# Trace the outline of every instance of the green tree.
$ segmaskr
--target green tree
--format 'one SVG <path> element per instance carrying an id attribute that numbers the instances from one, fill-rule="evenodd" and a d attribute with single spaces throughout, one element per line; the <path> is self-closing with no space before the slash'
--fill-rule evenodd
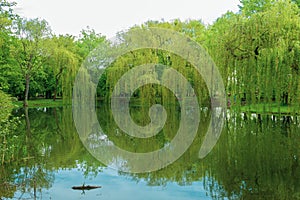
<path id="1" fill-rule="evenodd" d="M 270 7 L 275 1 L 276 0 L 240 0 L 241 5 L 239 5 L 240 11 L 247 16 L 249 16 L 255 13 L 261 12 L 264 11 Z"/>
<path id="2" fill-rule="evenodd" d="M 242 13 L 234 14 L 229 12 L 217 20 L 208 30 L 208 38 L 206 44 L 213 58 L 219 67 L 226 85 L 226 89 L 244 104 L 245 100 L 249 104 L 264 103 L 267 105 L 277 104 L 279 109 L 281 104 L 292 104 L 297 105 L 299 101 L 299 61 L 298 63 L 300 21 L 298 13 L 299 9 L 295 5 L 288 1 L 277 1 L 265 7 L 258 12 L 253 12 L 249 17 Z"/>
<path id="3" fill-rule="evenodd" d="M 294 2 L 300 9 L 300 0 L 292 0 L 292 2 Z"/>
<path id="4" fill-rule="evenodd" d="M 183 33 L 194 40 L 200 44 L 204 41 L 205 29 L 205 27 L 202 21 L 200 20 L 190 20 L 182 21 L 178 19 L 175 19 L 170 22 L 160 21 L 149 21 L 142 25 L 142 28 L 152 27 L 170 29 L 179 32 Z"/>
<path id="5" fill-rule="evenodd" d="M 0 86 L 4 92 L 8 93 L 14 96 L 19 96 L 24 89 L 24 85 L 22 81 L 20 69 L 17 68 L 15 64 L 15 60 L 11 53 L 11 47 L 16 41 L 12 34 L 11 28 L 12 22 L 16 17 L 11 8 L 16 4 L 14 3 L 10 3 L 6 1 L 1 0 L 0 3 Z"/>
<path id="6" fill-rule="evenodd" d="M 79 48 L 79 54 L 83 60 L 84 59 L 87 58 L 86 57 L 91 51 L 102 43 L 105 42 L 106 38 L 106 37 L 101 35 L 101 34 L 95 32 L 95 30 L 88 27 L 86 28 L 88 29 L 83 29 L 80 34 L 79 38 L 76 43 Z"/>
<path id="7" fill-rule="evenodd" d="M 47 62 L 47 66 L 49 75 L 52 75 L 52 86 L 47 91 L 53 92 L 53 100 L 55 101 L 58 93 L 61 92 L 63 93 L 63 98 L 66 100 L 72 98 L 72 87 L 76 72 L 79 67 L 80 61 L 81 59 L 79 53 L 78 53 L 80 49 L 77 47 L 73 36 L 67 35 L 66 36 L 61 35 L 57 36 L 48 39 L 46 45 L 50 56 Z"/>
<path id="8" fill-rule="evenodd" d="M 28 106 L 28 103 L 27 103 L 29 95 L 30 80 L 35 76 L 38 71 L 43 65 L 48 57 L 49 56 L 47 52 L 43 47 L 43 43 L 44 39 L 50 36 L 50 28 L 45 20 L 33 19 L 24 19 L 18 18 L 15 23 L 14 27 L 15 31 L 15 36 L 19 39 L 15 47 L 13 52 L 15 56 L 17 62 L 22 72 L 23 76 L 25 80 L 24 107 Z"/>
<path id="9" fill-rule="evenodd" d="M 15 147 L 12 142 L 14 141 L 17 136 L 14 133 L 17 127 L 18 123 L 18 118 L 10 118 L 13 107 L 11 100 L 11 97 L 3 92 L 4 91 L 0 90 L 0 111 L 1 109 L 0 118 L 0 148 L 1 164 L 7 163 L 13 159 L 15 151 Z"/>

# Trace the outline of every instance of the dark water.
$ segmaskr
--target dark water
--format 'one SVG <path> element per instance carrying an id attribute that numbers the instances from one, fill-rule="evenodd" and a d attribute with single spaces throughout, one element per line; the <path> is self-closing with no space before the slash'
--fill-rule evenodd
<path id="1" fill-rule="evenodd" d="M 178 160 L 167 167 L 155 172 L 134 174 L 120 172 L 105 166 L 90 155 L 81 142 L 75 128 L 72 117 L 72 108 L 49 108 L 29 109 L 27 113 L 22 110 L 14 111 L 14 115 L 19 116 L 24 115 L 13 143 L 18 152 L 15 156 L 15 161 L 8 165 L 0 166 L 0 199 L 142 199 L 255 199 L 300 199 L 300 117 L 268 116 L 264 115 L 259 119 L 254 115 L 243 116 L 239 114 L 229 113 L 220 138 L 213 150 L 203 159 L 198 159 L 198 153 L 210 119 L 210 112 L 204 108 L 201 114 L 201 120 L 198 133 L 192 145 Z M 120 136 L 120 132 L 110 112 L 101 106 L 98 113 L 98 118 L 108 138 L 121 148 L 134 152 L 146 152 L 161 148 L 166 143 L 172 140 L 178 128 L 180 117 L 175 107 L 170 109 L 165 127 L 161 133 L 146 142 L 126 136 Z M 139 125 L 146 125 L 149 121 L 147 114 L 148 110 L 140 107 L 132 107 L 131 112 L 132 117 Z M 101 185 L 103 188 L 87 191 L 77 191 L 70 188 L 75 185 Z"/>

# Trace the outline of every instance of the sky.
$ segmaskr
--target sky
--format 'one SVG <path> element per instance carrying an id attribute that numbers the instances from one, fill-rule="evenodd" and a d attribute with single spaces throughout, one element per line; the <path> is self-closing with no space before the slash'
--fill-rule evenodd
<path id="1" fill-rule="evenodd" d="M 58 34 L 70 34 L 78 37 L 81 30 L 88 27 L 95 29 L 96 32 L 111 38 L 119 31 L 123 31 L 135 25 L 139 25 L 149 20 L 162 20 L 169 21 L 173 19 L 179 19 L 183 21 L 189 19 L 194 19 L 201 20 L 206 24 L 211 24 L 219 17 L 227 11 L 238 12 L 239 0 L 86 0 L 82 1 L 76 0 L 13 0 L 18 3 L 14 11 L 22 17 L 31 18 L 38 18 L 45 19 L 51 27 L 53 33 Z"/>

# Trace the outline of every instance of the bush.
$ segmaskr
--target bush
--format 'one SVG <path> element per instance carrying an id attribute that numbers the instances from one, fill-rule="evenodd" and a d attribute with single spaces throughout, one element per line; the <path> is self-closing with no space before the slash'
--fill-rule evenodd
<path id="1" fill-rule="evenodd" d="M 0 90 L 0 111 L 1 109 L 0 116 L 0 153 L 1 157 L 0 159 L 2 164 L 9 162 L 14 159 L 14 155 L 15 147 L 14 142 L 17 138 L 16 134 L 15 136 L 15 131 L 19 123 L 20 123 L 19 118 L 15 117 L 11 118 L 11 113 L 13 106 L 12 102 L 11 101 L 11 97 L 3 92 L 4 91 Z"/>

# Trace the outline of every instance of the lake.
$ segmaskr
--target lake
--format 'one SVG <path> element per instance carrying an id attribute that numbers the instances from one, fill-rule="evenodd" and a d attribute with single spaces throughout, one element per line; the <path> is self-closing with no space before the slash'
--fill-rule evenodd
<path id="1" fill-rule="evenodd" d="M 14 147 L 18 152 L 15 156 L 16 161 L 4 166 L 0 165 L 0 199 L 104 199 L 108 200 L 121 199 L 163 199 L 167 200 L 220 199 L 300 199 L 300 118 L 296 116 L 280 116 L 248 114 L 238 113 L 228 110 L 226 119 L 221 136 L 211 152 L 203 160 L 197 156 L 209 123 L 211 114 L 208 108 L 202 108 L 198 132 L 191 145 L 180 158 L 166 167 L 153 172 L 145 173 L 131 173 L 118 171 L 111 166 L 107 167 L 92 156 L 82 143 L 74 125 L 71 106 L 60 108 L 34 108 L 13 110 L 13 114 L 22 118 L 15 138 Z M 147 139 L 136 138 L 124 134 L 115 123 L 112 113 L 108 111 L 106 106 L 99 105 L 97 112 L 98 120 L 108 141 L 127 151 L 141 153 L 157 150 L 168 144 L 175 136 L 180 119 L 179 111 L 176 106 L 170 106 L 167 112 L 168 118 L 163 129 L 159 134 Z M 131 115 L 135 122 L 143 126 L 149 123 L 148 108 L 132 106 Z M 101 188 L 90 190 L 73 190 L 72 186 L 82 186 L 83 184 L 102 186 Z M 88 134 L 93 130 L 87 130 Z"/>

